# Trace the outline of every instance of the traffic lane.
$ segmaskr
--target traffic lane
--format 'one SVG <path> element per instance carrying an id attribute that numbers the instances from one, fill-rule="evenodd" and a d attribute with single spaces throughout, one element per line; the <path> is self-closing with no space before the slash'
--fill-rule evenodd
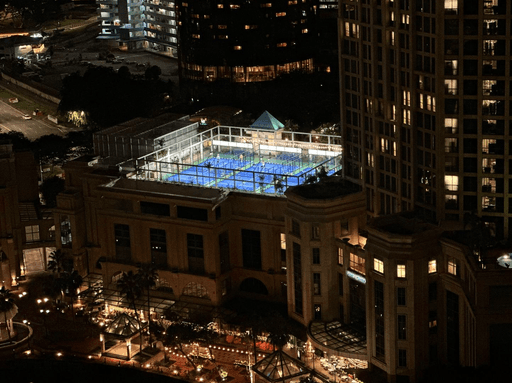
<path id="1" fill-rule="evenodd" d="M 24 113 L 21 112 L 4 102 L 0 101 L 0 127 L 3 133 L 6 133 L 10 131 L 17 131 L 22 133 L 30 140 L 34 140 L 42 136 L 51 134 L 64 135 L 64 133 L 57 126 L 53 127 L 47 123 L 42 121 L 40 117 L 34 118 L 27 120 L 23 118 Z"/>

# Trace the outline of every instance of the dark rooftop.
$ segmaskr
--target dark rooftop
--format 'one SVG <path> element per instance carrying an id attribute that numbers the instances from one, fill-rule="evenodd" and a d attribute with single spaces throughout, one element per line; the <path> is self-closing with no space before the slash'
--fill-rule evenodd
<path id="1" fill-rule="evenodd" d="M 297 186 L 289 188 L 289 191 L 296 194 L 301 197 L 308 199 L 329 199 L 361 192 L 361 187 L 358 185 L 340 177 L 341 176 L 332 176 L 315 183 L 307 183 Z"/>

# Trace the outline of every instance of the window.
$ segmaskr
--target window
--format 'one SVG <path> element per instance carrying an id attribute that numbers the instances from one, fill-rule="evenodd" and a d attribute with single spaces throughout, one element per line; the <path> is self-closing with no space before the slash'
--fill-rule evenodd
<path id="1" fill-rule="evenodd" d="M 321 277 L 320 273 L 313 273 L 313 291 L 314 295 L 321 295 Z"/>
<path id="2" fill-rule="evenodd" d="M 161 216 L 170 216 L 170 206 L 167 204 L 156 203 L 144 201 L 141 201 L 140 204 L 141 213 L 144 214 L 149 214 Z"/>
<path id="3" fill-rule="evenodd" d="M 356 255 L 352 253 L 350 253 L 350 268 L 364 275 L 365 275 L 365 259 Z"/>
<path id="4" fill-rule="evenodd" d="M 397 264 L 397 277 L 400 278 L 406 278 L 406 265 L 404 264 Z"/>
<path id="5" fill-rule="evenodd" d="M 197 208 L 182 206 L 177 206 L 177 217 L 183 219 L 187 219 L 200 221 L 204 221 L 204 222 L 208 221 L 208 213 L 206 209 Z"/>
<path id="6" fill-rule="evenodd" d="M 154 265 L 158 267 L 165 266 L 167 265 L 167 254 L 166 231 L 164 230 L 150 228 L 150 240 L 151 260 Z"/>
<path id="7" fill-rule="evenodd" d="M 338 246 L 337 256 L 338 254 L 338 265 L 343 265 L 343 248 L 339 248 Z"/>
<path id="8" fill-rule="evenodd" d="M 454 175 L 445 175 L 445 189 L 449 191 L 458 191 L 459 181 L 459 177 Z"/>
<path id="9" fill-rule="evenodd" d="M 220 234 L 219 235 L 219 243 L 220 263 L 221 273 L 225 273 L 226 271 L 230 270 L 230 255 L 229 240 L 229 236 L 227 231 L 224 232 Z"/>
<path id="10" fill-rule="evenodd" d="M 429 333 L 431 333 L 432 334 L 437 332 L 437 312 L 435 311 L 429 311 Z"/>
<path id="11" fill-rule="evenodd" d="M 338 274 L 338 294 L 341 296 L 343 296 L 343 285 L 344 281 L 343 274 L 339 273 Z"/>
<path id="12" fill-rule="evenodd" d="M 452 257 L 448 257 L 448 265 L 447 269 L 448 273 L 457 276 L 458 274 L 458 263 L 456 259 Z"/>
<path id="13" fill-rule="evenodd" d="M 311 238 L 314 239 L 319 239 L 320 237 L 320 230 L 319 226 L 314 224 L 313 226 L 312 224 Z"/>
<path id="14" fill-rule="evenodd" d="M 430 259 L 428 263 L 428 272 L 429 274 L 438 272 L 437 271 L 437 264 L 435 259 Z"/>
<path id="15" fill-rule="evenodd" d="M 398 315 L 397 318 L 397 325 L 398 327 L 397 332 L 398 330 L 397 335 L 399 340 L 406 340 L 406 316 L 404 315 Z"/>
<path id="16" fill-rule="evenodd" d="M 131 248 L 130 233 L 130 229 L 128 225 L 120 224 L 115 224 L 114 228 L 115 240 L 115 246 L 116 260 L 124 262 L 131 260 Z"/>
<path id="17" fill-rule="evenodd" d="M 39 225 L 33 225 L 29 226 L 25 226 L 26 243 L 27 242 L 35 242 L 40 240 L 39 227 Z"/>
<path id="18" fill-rule="evenodd" d="M 300 238 L 300 226 L 299 222 L 294 219 L 292 219 L 292 229 L 291 233 Z"/>
<path id="19" fill-rule="evenodd" d="M 193 234 L 187 233 L 187 245 L 188 263 L 189 271 L 192 273 L 202 274 L 205 272 L 204 263 L 204 255 L 203 240 L 203 236 L 198 234 Z"/>
<path id="20" fill-rule="evenodd" d="M 407 367 L 407 351 L 403 349 L 399 349 L 398 352 L 398 366 L 401 367 Z"/>
<path id="21" fill-rule="evenodd" d="M 184 287 L 183 292 L 182 290 L 183 295 L 196 297 L 201 298 L 207 298 L 208 294 L 206 288 L 202 285 L 198 283 L 194 282 L 190 282 Z"/>
<path id="22" fill-rule="evenodd" d="M 295 313 L 302 315 L 303 311 L 303 300 L 302 285 L 301 254 L 301 245 L 294 242 L 293 245 L 293 275 L 294 291 L 294 295 Z"/>
<path id="23" fill-rule="evenodd" d="M 437 300 L 437 284 L 436 282 L 433 282 L 429 283 L 429 291 L 428 289 L 429 297 L 429 301 L 433 301 Z"/>
<path id="24" fill-rule="evenodd" d="M 261 252 L 261 248 L 260 231 L 246 229 L 242 229 L 242 244 L 243 266 L 244 268 L 257 269 L 261 269 L 262 265 Z"/>
<path id="25" fill-rule="evenodd" d="M 316 320 L 320 320 L 322 319 L 322 315 L 321 306 L 320 304 L 314 304 L 314 319 Z"/>
<path id="26" fill-rule="evenodd" d="M 383 274 L 384 272 L 384 264 L 382 260 L 375 258 L 374 259 L 374 270 L 379 273 Z"/>
<path id="27" fill-rule="evenodd" d="M 397 305 L 400 306 L 406 306 L 406 289 L 407 288 L 399 287 L 397 289 Z"/>
<path id="28" fill-rule="evenodd" d="M 320 248 L 313 248 L 312 251 L 312 263 L 315 264 L 320 264 Z"/>
<path id="29" fill-rule="evenodd" d="M 72 242 L 72 238 L 71 225 L 70 220 L 68 216 L 62 216 L 61 219 L 60 227 L 61 233 L 61 244 L 66 247 L 67 247 L 71 246 Z"/>
<path id="30" fill-rule="evenodd" d="M 375 310 L 374 308 L 375 320 L 375 331 L 376 357 L 382 360 L 385 356 L 385 351 L 384 338 L 385 334 L 384 319 L 384 284 L 378 281 L 374 281 L 374 302 Z"/>
<path id="31" fill-rule="evenodd" d="M 453 14 L 454 12 L 456 15 L 458 8 L 458 0 L 446 0 L 444 1 L 445 5 L 445 12 Z"/>

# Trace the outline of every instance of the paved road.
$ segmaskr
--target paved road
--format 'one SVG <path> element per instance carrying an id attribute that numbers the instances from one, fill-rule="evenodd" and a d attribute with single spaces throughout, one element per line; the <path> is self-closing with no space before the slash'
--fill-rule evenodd
<path id="1" fill-rule="evenodd" d="M 45 117 L 34 117 L 30 120 L 22 119 L 23 113 L 4 102 L 0 101 L 0 130 L 2 133 L 6 133 L 10 131 L 18 131 L 23 133 L 29 140 L 34 140 L 42 136 L 52 134 L 61 135 L 65 135 L 66 132 L 52 123 L 44 120 Z"/>

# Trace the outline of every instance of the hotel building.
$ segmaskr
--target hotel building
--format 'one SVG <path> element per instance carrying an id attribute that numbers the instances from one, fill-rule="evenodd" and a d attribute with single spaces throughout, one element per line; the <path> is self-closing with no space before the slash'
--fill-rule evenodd
<path id="1" fill-rule="evenodd" d="M 473 212 L 482 217 L 498 238 L 508 237 L 511 227 L 510 173 L 511 165 L 508 159 L 510 148 L 510 109 L 511 93 L 509 80 L 511 49 L 510 29 L 512 6 L 505 0 L 464 1 L 460 0 L 396 0 L 339 0 L 341 115 L 343 130 L 345 176 L 363 186 L 367 193 L 368 214 L 372 216 L 414 210 L 430 221 L 461 223 L 466 212 Z"/>
<path id="2" fill-rule="evenodd" d="M 512 261 L 506 249 L 474 252 L 466 240 L 476 232 L 466 231 L 448 231 L 418 219 L 411 213 L 392 214 L 367 221 L 366 192 L 361 186 L 335 175 L 320 178 L 318 182 L 306 177 L 291 175 L 267 178 L 261 167 L 262 158 L 267 171 L 271 166 L 318 166 L 338 172 L 339 148 L 333 137 L 296 137 L 291 133 L 273 129 L 278 126 L 268 119 L 250 127 L 218 127 L 195 136 L 190 134 L 190 126 L 183 122 L 172 137 L 162 130 L 154 129 L 169 138 L 164 146 L 137 158 L 125 159 L 114 165 L 108 154 L 117 145 L 103 146 L 103 157 L 82 157 L 65 165 L 66 191 L 59 195 L 54 215 L 58 247 L 66 252 L 83 273 L 100 275 L 105 289 L 114 289 L 123 271 L 134 270 L 141 264 L 151 263 L 157 270 L 159 277 L 152 296 L 183 307 L 220 307 L 235 296 L 286 303 L 289 316 L 307 328 L 306 353 L 338 357 L 341 363 L 367 367 L 386 376 L 388 381 L 416 382 L 430 368 L 442 364 L 474 367 L 506 364 L 506 350 L 512 339 L 511 325 Z M 215 160 L 240 162 L 238 150 L 244 150 L 243 169 L 224 173 Z M 300 152 L 301 160 L 290 164 L 278 163 L 278 158 L 290 158 Z M 147 140 L 155 135 L 132 131 Z M 107 132 L 96 143 L 109 142 Z"/>

